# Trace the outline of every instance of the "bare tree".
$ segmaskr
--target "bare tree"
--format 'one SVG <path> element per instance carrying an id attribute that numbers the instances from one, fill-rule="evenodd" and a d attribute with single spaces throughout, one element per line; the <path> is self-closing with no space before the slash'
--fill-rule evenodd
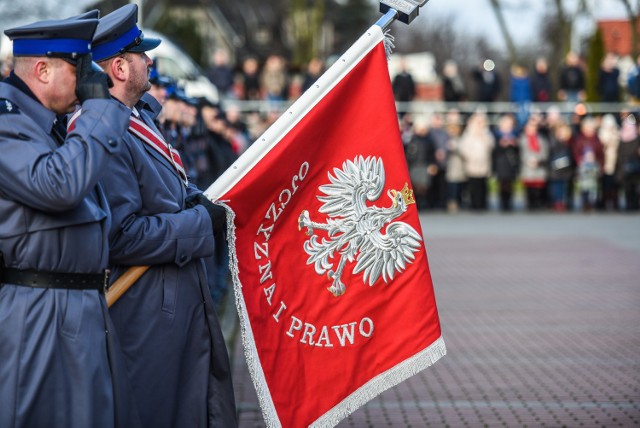
<path id="1" fill-rule="evenodd" d="M 4 29 L 35 21 L 49 19 L 61 19 L 76 14 L 81 13 L 84 7 L 91 3 L 91 0 L 78 0 L 71 2 L 62 2 L 55 0 L 23 0 L 19 1 L 9 0 L 0 0 L 0 29 Z"/>
<path id="2" fill-rule="evenodd" d="M 314 57 L 320 56 L 320 43 L 322 35 L 322 27 L 324 19 L 324 1 L 320 0 L 292 0 L 291 2 L 288 23 L 292 48 L 292 63 L 296 66 L 302 66 Z"/>
<path id="3" fill-rule="evenodd" d="M 481 35 L 461 31 L 456 23 L 457 17 L 453 12 L 446 16 L 433 17 L 427 14 L 420 16 L 417 21 L 408 26 L 398 23 L 392 27 L 392 34 L 395 38 L 395 52 L 407 54 L 411 53 L 428 52 L 432 54 L 434 58 L 437 72 L 441 75 L 442 69 L 447 60 L 452 60 L 457 63 L 461 76 L 466 77 L 487 58 L 493 59 L 497 65 L 500 74 L 504 76 L 508 69 L 507 60 L 503 57 L 503 53 L 495 46 L 494 42 Z M 464 80 L 469 91 L 473 89 L 472 79 L 468 78 Z"/>
<path id="4" fill-rule="evenodd" d="M 413 24 L 408 26 L 399 23 L 394 25 L 391 32 L 395 39 L 396 51 L 400 53 L 415 53 L 427 51 L 434 56 L 437 68 L 441 68 L 445 61 L 451 59 L 457 62 L 461 68 L 468 68 L 479 63 L 482 54 L 476 50 L 477 37 L 473 35 L 457 30 L 456 17 L 453 13 L 443 18 L 435 19 L 428 16 L 420 17 L 420 25 Z"/>
<path id="5" fill-rule="evenodd" d="M 629 21 L 631 27 L 632 39 L 632 55 L 634 59 L 638 57 L 638 44 L 639 40 L 638 31 L 638 22 L 640 11 L 640 0 L 637 0 L 635 10 L 632 5 L 630 0 L 620 0 L 623 4 L 626 10 Z"/>
<path id="6" fill-rule="evenodd" d="M 504 17 L 500 0 L 488 0 L 491 6 L 498 22 L 499 27 L 504 39 L 508 51 L 510 63 L 514 64 L 518 61 L 516 48 L 512 37 L 506 24 Z"/>
<path id="7" fill-rule="evenodd" d="M 569 51 L 570 47 L 572 27 L 572 21 L 565 12 L 563 0 L 553 0 L 556 11 L 556 15 L 555 24 L 557 33 L 554 35 L 557 37 L 556 42 L 558 44 L 559 48 L 556 53 L 554 60 L 561 59 Z M 548 14 L 547 18 L 552 18 Z"/>

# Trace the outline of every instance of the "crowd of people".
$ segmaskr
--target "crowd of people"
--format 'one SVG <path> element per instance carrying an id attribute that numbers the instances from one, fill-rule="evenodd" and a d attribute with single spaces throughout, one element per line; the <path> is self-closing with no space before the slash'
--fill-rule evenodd
<path id="1" fill-rule="evenodd" d="M 578 55 L 569 51 L 559 72 L 557 91 L 553 87 L 546 58 L 537 58 L 530 73 L 522 66 L 512 66 L 508 88 L 509 99 L 516 107 L 513 112 L 493 115 L 486 112 L 467 113 L 454 110 L 425 114 L 398 111 L 412 182 L 420 209 L 456 211 L 463 209 L 482 211 L 490 208 L 490 201 L 497 201 L 497 209 L 507 212 L 514 210 L 515 202 L 524 200 L 524 208 L 531 211 L 550 209 L 559 212 L 578 210 L 634 211 L 638 209 L 640 169 L 637 117 L 630 111 L 594 116 L 581 112 L 569 114 L 551 106 L 547 111 L 536 111 L 530 103 L 558 101 L 572 103 L 584 101 L 586 96 L 585 72 Z M 283 101 L 296 96 L 291 87 L 292 78 L 283 59 L 275 55 L 268 58 L 261 67 L 256 58 L 246 58 L 238 71 L 233 68 L 224 52 L 216 51 L 208 76 L 221 90 L 223 104 L 214 105 L 205 100 L 189 100 L 169 86 L 163 128 L 176 147 L 183 152 L 189 174 L 199 186 L 205 188 L 280 115 L 278 109 L 268 112 L 240 112 L 234 100 Z M 443 100 L 451 102 L 473 100 L 490 103 L 498 100 L 504 85 L 493 62 L 489 60 L 471 74 L 471 79 L 463 79 L 455 62 L 446 61 L 442 72 Z M 601 63 L 598 88 L 601 101 L 618 102 L 621 98 L 617 57 L 608 53 Z M 405 62 L 401 59 L 399 72 L 392 78 L 392 87 L 397 101 L 402 105 L 415 99 L 417 87 Z M 309 64 L 303 78 L 302 90 L 311 85 L 322 73 L 325 63 L 315 58 Z M 637 78 L 634 68 L 629 74 L 628 93 L 633 96 Z"/>
<path id="2" fill-rule="evenodd" d="M 461 209 L 487 210 L 495 199 L 500 211 L 513 211 L 516 201 L 524 200 L 524 208 L 531 211 L 548 209 L 560 212 L 576 210 L 634 211 L 638 209 L 640 170 L 637 117 L 631 110 L 592 116 L 580 111 L 569 114 L 552 106 L 546 111 L 536 111 L 535 103 L 561 102 L 571 106 L 586 100 L 587 80 L 584 64 L 575 52 L 568 52 L 555 80 L 550 74 L 549 65 L 545 57 L 537 58 L 530 70 L 516 63 L 511 67 L 508 79 L 501 77 L 494 62 L 487 59 L 465 78 L 454 61 L 446 61 L 442 69 L 442 100 L 452 103 L 471 101 L 490 103 L 503 99 L 513 102 L 513 112 L 497 114 L 451 110 L 427 114 L 413 113 L 406 107 L 417 98 L 417 86 L 403 58 L 399 61 L 399 71 L 392 78 L 392 89 L 400 107 L 399 117 L 411 177 L 420 209 L 438 209 L 455 212 Z M 297 96 L 285 61 L 273 55 L 261 67 L 255 58 L 247 58 L 236 73 L 226 57 L 217 53 L 209 74 L 213 82 L 222 86 L 225 100 L 286 100 Z M 629 71 L 624 91 L 620 82 L 619 57 L 607 52 L 598 71 L 596 91 L 600 102 L 617 103 L 624 99 L 640 99 L 640 62 Z M 322 73 L 324 63 L 314 58 L 303 77 L 305 89 Z M 255 113 L 250 113 L 251 122 L 260 124 L 258 132 L 243 133 L 243 141 L 249 144 L 270 123 Z"/>
<path id="3" fill-rule="evenodd" d="M 533 211 L 548 209 L 560 212 L 575 210 L 637 211 L 639 207 L 640 185 L 640 142 L 637 116 L 627 110 L 617 115 L 573 115 L 569 119 L 557 109 L 551 108 L 545 112 L 530 113 L 520 126 L 515 113 L 504 113 L 494 117 L 481 110 L 466 116 L 453 109 L 445 113 L 435 113 L 429 116 L 406 114 L 401 121 L 407 161 L 419 209 L 457 211 L 461 209 L 483 211 L 489 208 L 489 191 L 494 190 L 500 211 L 513 211 L 517 193 L 522 192 L 526 210 Z"/>

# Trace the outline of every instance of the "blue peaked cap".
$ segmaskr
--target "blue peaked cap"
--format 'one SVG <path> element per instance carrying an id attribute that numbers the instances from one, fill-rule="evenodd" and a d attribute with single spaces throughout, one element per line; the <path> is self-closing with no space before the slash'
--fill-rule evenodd
<path id="1" fill-rule="evenodd" d="M 3 31 L 13 42 L 13 55 L 17 57 L 24 56 L 43 56 L 60 57 L 74 59 L 79 55 L 91 52 L 91 41 L 98 24 L 99 11 L 95 10 L 84 14 L 60 20 L 52 20 L 40 21 Z"/>
<path id="2" fill-rule="evenodd" d="M 97 29 L 93 38 L 92 46 L 93 60 L 99 62 L 127 52 L 144 52 L 153 49 L 159 45 L 161 40 L 153 38 L 149 38 L 145 39 L 141 30 L 137 27 L 138 15 L 138 6 L 135 4 L 127 4 L 100 19 Z"/>
<path id="3" fill-rule="evenodd" d="M 157 68 L 154 63 L 149 69 L 149 82 L 154 85 L 160 86 L 164 88 L 168 88 L 172 86 L 173 82 L 171 78 L 167 76 L 160 74 Z"/>
<path id="4" fill-rule="evenodd" d="M 195 98 L 189 97 L 186 93 L 184 88 L 178 85 L 174 82 L 166 87 L 167 98 L 176 100 L 192 105 L 197 105 L 197 101 Z"/>

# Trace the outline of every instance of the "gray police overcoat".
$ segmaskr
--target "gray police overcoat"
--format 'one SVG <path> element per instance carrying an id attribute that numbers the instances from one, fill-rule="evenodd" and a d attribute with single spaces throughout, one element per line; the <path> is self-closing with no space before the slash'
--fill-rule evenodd
<path id="1" fill-rule="evenodd" d="M 187 195 L 198 190 L 193 186 L 185 187 L 171 163 L 131 133 L 122 140 L 126 152 L 113 161 L 103 183 L 113 215 L 110 237 L 110 259 L 115 279 L 133 265 L 151 265 L 150 269 L 109 309 L 122 343 L 132 384 L 143 423 L 145 427 L 232 427 L 236 425 L 234 396 L 226 347 L 211 300 L 203 258 L 212 255 L 214 248 L 211 220 L 203 206 L 185 210 L 184 202 Z M 161 108 L 153 97 L 146 94 L 136 107 L 145 123 L 159 133 L 153 122 Z"/>
<path id="2" fill-rule="evenodd" d="M 8 267 L 60 272 L 97 273 L 107 268 L 109 213 L 104 194 L 97 184 L 122 136 L 130 110 L 112 100 L 89 100 L 84 103 L 84 112 L 64 144 L 59 148 L 51 133 L 56 114 L 12 85 L 0 82 L 0 250 Z M 137 426 L 127 406 L 130 398 L 123 395 L 127 385 L 122 359 L 108 314 L 105 297 L 96 290 L 44 289 L 4 283 L 0 289 L 0 427 L 92 427 Z"/>

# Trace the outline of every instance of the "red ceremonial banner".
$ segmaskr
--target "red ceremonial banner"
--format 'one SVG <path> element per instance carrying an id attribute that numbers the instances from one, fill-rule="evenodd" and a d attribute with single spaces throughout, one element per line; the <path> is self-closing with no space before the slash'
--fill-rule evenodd
<path id="1" fill-rule="evenodd" d="M 398 125 L 381 29 L 373 26 L 360 42 L 368 46 L 351 66 L 346 66 L 338 82 L 332 82 L 324 94 L 269 147 L 257 156 L 255 162 L 218 195 L 207 194 L 228 206 L 232 220 L 229 237 L 237 299 L 247 360 L 268 426 L 332 426 L 379 393 L 427 367 L 446 353 L 441 331 L 418 213 L 413 196 Z"/>

